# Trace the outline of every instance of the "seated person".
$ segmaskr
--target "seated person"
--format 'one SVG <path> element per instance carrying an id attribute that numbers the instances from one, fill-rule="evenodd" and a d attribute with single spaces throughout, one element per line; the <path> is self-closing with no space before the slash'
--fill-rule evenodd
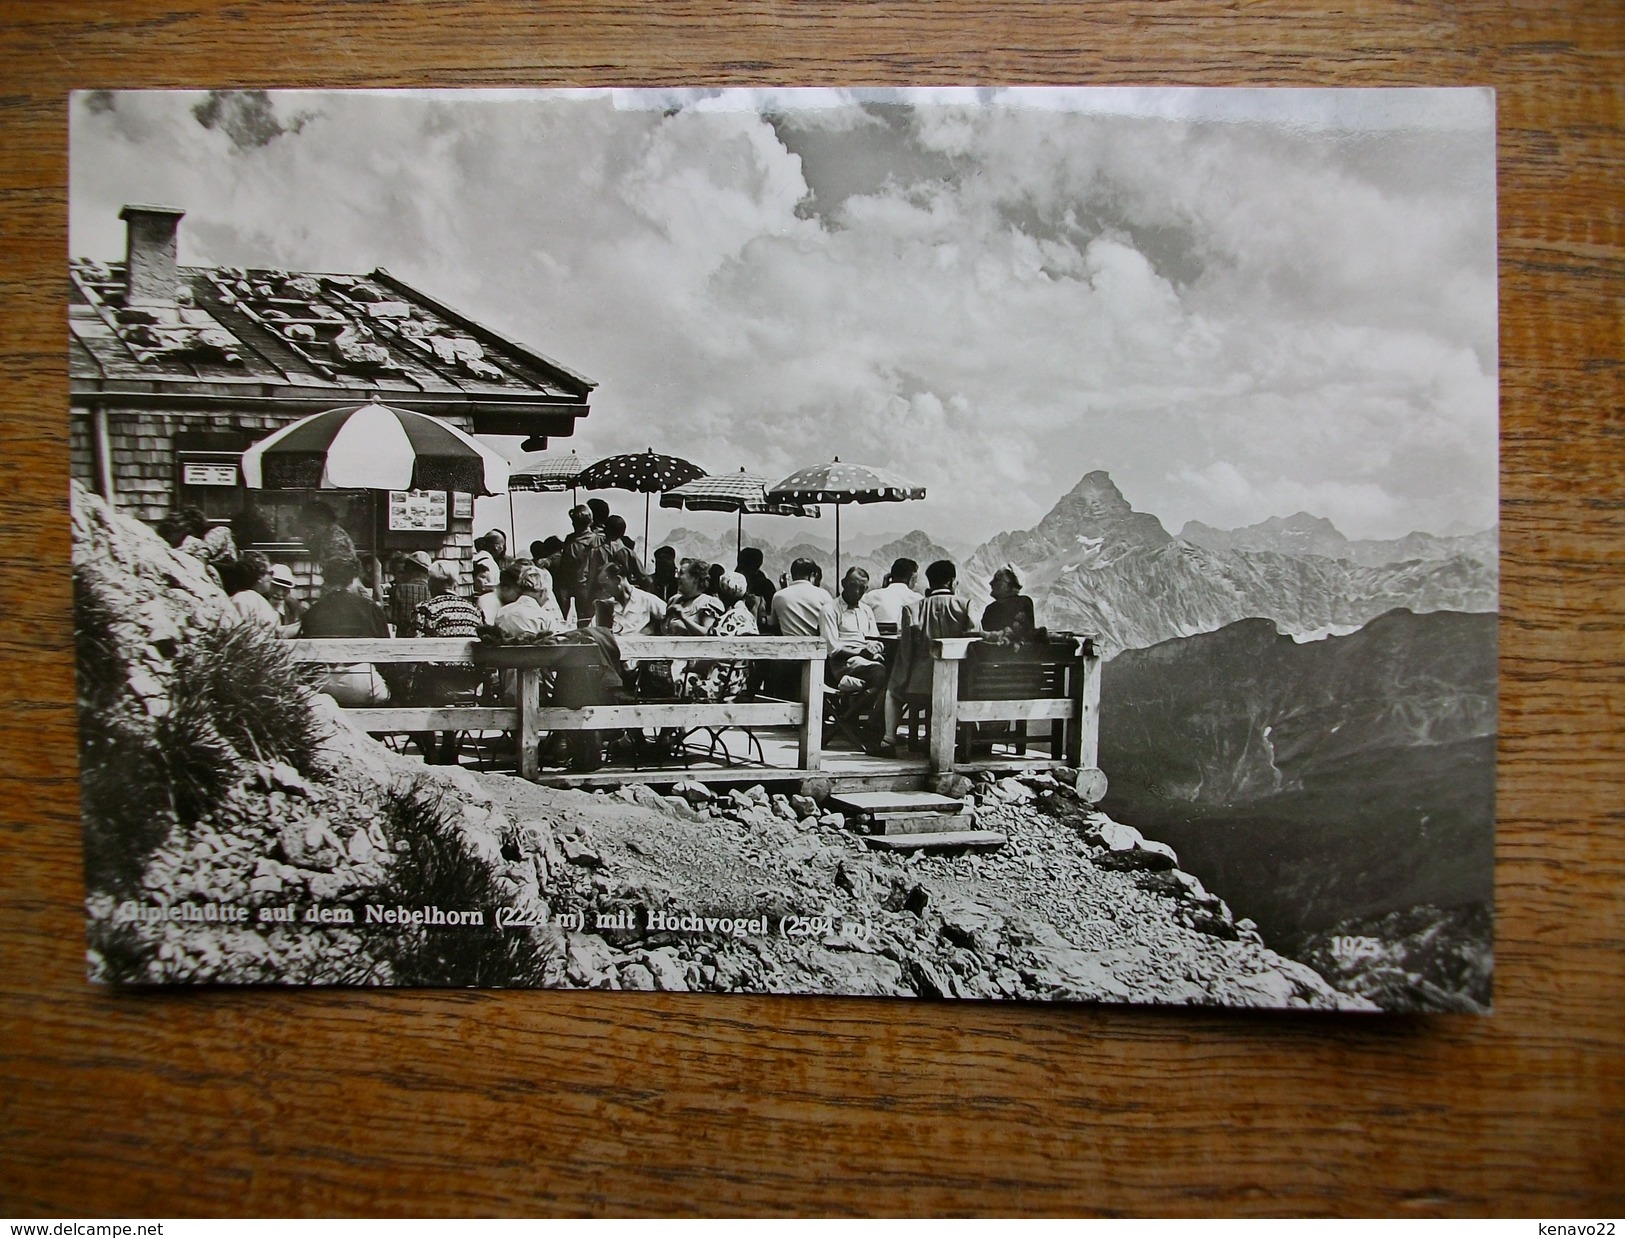
<path id="1" fill-rule="evenodd" d="M 826 663 L 826 683 L 846 699 L 840 711 L 846 717 L 864 717 L 879 698 L 887 683 L 887 670 L 874 616 L 864 599 L 870 579 L 865 569 L 852 567 L 843 577 L 840 596 L 827 599 L 820 615 L 820 632 L 828 652 Z"/>
<path id="2" fill-rule="evenodd" d="M 660 635 L 663 631 L 667 605 L 665 601 L 638 587 L 619 565 L 611 563 L 604 568 L 605 598 L 613 604 L 610 626 L 615 635 Z"/>
<path id="3" fill-rule="evenodd" d="M 903 704 L 923 705 L 929 702 L 933 669 L 932 640 L 979 635 L 979 631 L 965 600 L 955 594 L 957 570 L 951 561 L 940 560 L 930 564 L 926 570 L 928 590 L 921 601 L 910 606 L 904 613 L 897 655 L 891 668 L 885 704 L 885 719 L 880 749 L 882 755 L 896 755 L 895 738 Z"/>
<path id="4" fill-rule="evenodd" d="M 269 587 L 268 598 L 280 617 L 283 628 L 283 635 L 296 636 L 306 608 L 294 594 L 297 583 L 291 569 L 283 564 L 273 564 L 268 573 Z"/>
<path id="5" fill-rule="evenodd" d="M 436 560 L 430 567 L 428 579 L 431 596 L 419 605 L 415 614 L 415 627 L 424 637 L 474 639 L 481 622 L 480 612 L 474 604 L 458 594 L 458 564 L 445 560 Z"/>
<path id="6" fill-rule="evenodd" d="M 433 595 L 427 578 L 433 562 L 427 552 L 419 550 L 398 558 L 393 564 L 393 579 L 389 593 L 388 616 L 397 637 L 408 638 L 417 635 L 415 614 L 418 607 Z"/>
<path id="7" fill-rule="evenodd" d="M 385 613 L 359 585 L 360 565 L 354 557 L 335 557 L 322 562 L 323 592 L 306 612 L 300 625 L 300 636 L 307 639 L 330 638 L 389 638 L 389 629 Z M 387 686 L 375 667 L 369 662 L 331 666 L 318 690 L 331 696 L 342 706 L 357 708 L 385 704 L 389 698 Z"/>
<path id="8" fill-rule="evenodd" d="M 273 599 L 281 587 L 282 578 L 292 581 L 291 573 L 285 568 L 280 568 L 280 573 L 273 576 L 273 566 L 263 552 L 248 550 L 237 562 L 239 590 L 231 595 L 230 599 L 243 621 L 258 625 L 282 637 L 293 637 L 301 628 L 298 622 L 285 623 Z"/>
<path id="9" fill-rule="evenodd" d="M 1007 564 L 995 572 L 989 582 L 993 599 L 984 610 L 980 627 L 988 634 L 990 644 L 1012 647 L 1032 642 L 1036 630 L 1033 600 L 1020 592 L 1021 583 L 1013 566 Z"/>
<path id="10" fill-rule="evenodd" d="M 596 603 L 601 612 L 595 615 L 595 626 L 608 626 L 615 636 L 662 635 L 667 606 L 664 601 L 635 586 L 617 564 L 605 566 L 603 578 L 608 593 Z M 648 696 L 670 694 L 671 686 L 668 675 L 659 663 L 622 660 L 620 667 L 623 685 L 631 694 Z"/>
<path id="11" fill-rule="evenodd" d="M 664 622 L 667 636 L 709 636 L 725 608 L 717 598 L 706 591 L 710 573 L 710 564 L 703 560 L 690 560 L 685 562 L 679 573 L 677 594 L 668 602 Z"/>
<path id="12" fill-rule="evenodd" d="M 750 681 L 751 665 L 749 660 L 709 660 L 690 663 L 685 673 L 679 694 L 686 699 L 711 702 L 734 701 L 746 693 Z M 754 616 L 746 606 L 747 582 L 741 573 L 724 573 L 718 580 L 718 596 L 725 609 L 715 622 L 711 636 L 759 636 Z"/>
<path id="13" fill-rule="evenodd" d="M 883 587 L 868 594 L 866 599 L 878 624 L 900 630 L 903 612 L 906 607 L 921 600 L 922 595 L 915 590 L 920 567 L 915 560 L 905 557 L 896 559 L 886 577 L 886 582 Z"/>
<path id="14" fill-rule="evenodd" d="M 820 634 L 820 620 L 830 596 L 814 580 L 822 573 L 812 559 L 798 558 L 790 566 L 790 583 L 775 592 L 770 605 L 771 622 L 778 634 L 786 636 L 814 636 Z"/>
<path id="15" fill-rule="evenodd" d="M 685 560 L 678 573 L 678 592 L 667 605 L 663 622 L 666 636 L 710 636 L 725 609 L 718 599 L 705 591 L 710 571 L 710 564 L 703 560 Z M 655 678 L 653 686 L 656 691 L 682 695 L 688 664 L 683 660 L 672 660 L 667 667 L 654 666 L 650 668 Z"/>
<path id="16" fill-rule="evenodd" d="M 532 564 L 511 563 L 501 570 L 496 593 L 501 604 L 491 625 L 505 640 L 514 643 L 536 642 L 543 637 L 575 630 L 573 625 L 567 623 L 560 612 L 545 571 Z M 515 670 L 503 670 L 500 677 L 503 703 L 512 704 L 517 700 L 519 673 Z M 544 698 L 550 697 L 550 686 L 544 682 Z"/>
<path id="17" fill-rule="evenodd" d="M 456 562 L 437 560 L 430 566 L 428 580 L 431 597 L 417 606 L 414 618 L 415 629 L 421 637 L 474 640 L 482 618 L 475 605 L 457 593 L 459 571 Z M 482 679 L 482 673 L 470 663 L 420 665 L 414 688 L 415 702 L 421 706 L 443 706 L 476 703 Z M 441 733 L 437 752 L 433 732 L 414 733 L 413 738 L 423 751 L 428 764 L 455 764 L 457 759 L 457 732 L 447 731 Z"/>
<path id="18" fill-rule="evenodd" d="M 571 630 L 560 611 L 546 571 L 533 564 L 512 563 L 501 570 L 497 592 L 501 605 L 492 624 L 509 641 L 520 641 Z"/>

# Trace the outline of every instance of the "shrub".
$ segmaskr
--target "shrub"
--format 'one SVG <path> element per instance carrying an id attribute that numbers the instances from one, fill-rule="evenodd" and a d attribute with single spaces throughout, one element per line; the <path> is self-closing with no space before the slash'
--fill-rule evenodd
<path id="1" fill-rule="evenodd" d="M 497 905 L 508 902 L 497 892 L 489 864 L 470 851 L 450 817 L 443 789 L 426 781 L 392 788 L 385 799 L 385 831 L 396 854 L 388 896 L 411 909 L 434 906 L 444 910 L 483 910 L 488 921 L 484 926 L 404 929 L 386 925 L 389 935 L 379 952 L 391 962 L 396 983 L 410 985 L 449 985 L 479 987 L 536 986 L 544 981 L 542 952 L 528 930 L 498 928 L 493 922 Z"/>
<path id="2" fill-rule="evenodd" d="M 204 631 L 177 652 L 171 689 L 172 716 L 198 719 L 186 725 L 195 733 L 191 741 L 212 749 L 218 740 L 226 753 L 244 761 L 283 760 L 305 775 L 314 773 L 322 735 L 304 675 L 285 642 L 266 629 L 247 623 L 226 623 Z"/>
<path id="3" fill-rule="evenodd" d="M 154 718 L 130 689 L 130 651 L 121 648 L 114 614 L 89 573 L 75 570 L 75 612 L 81 771 L 88 890 L 128 894 L 136 887 L 146 860 L 176 822 L 191 823 L 209 814 L 248 764 L 281 760 L 306 775 L 314 773 L 322 736 L 301 669 L 275 634 L 249 624 L 229 623 L 198 631 L 188 640 L 155 651 L 172 656 L 167 686 L 167 709 Z"/>

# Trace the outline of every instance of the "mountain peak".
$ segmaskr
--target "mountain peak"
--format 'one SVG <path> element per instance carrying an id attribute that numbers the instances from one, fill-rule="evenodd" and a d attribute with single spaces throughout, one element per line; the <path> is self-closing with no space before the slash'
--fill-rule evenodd
<path id="1" fill-rule="evenodd" d="M 1094 470 L 1084 475 L 1073 489 L 1063 496 L 1039 524 L 1037 532 L 1070 543 L 1078 538 L 1102 538 L 1111 543 L 1156 546 L 1173 540 L 1153 514 L 1136 512 L 1105 470 Z"/>
<path id="2" fill-rule="evenodd" d="M 1105 470 L 1093 470 L 1084 475 L 1065 498 L 1084 496 L 1094 496 L 1104 503 L 1129 510 L 1130 506 L 1124 496 Z"/>

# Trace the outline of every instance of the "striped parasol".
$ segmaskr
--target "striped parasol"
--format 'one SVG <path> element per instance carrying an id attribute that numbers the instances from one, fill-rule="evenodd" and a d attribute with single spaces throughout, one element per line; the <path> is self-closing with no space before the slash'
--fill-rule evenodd
<path id="1" fill-rule="evenodd" d="M 275 432 L 243 453 L 241 468 L 248 488 L 295 489 L 443 490 L 495 496 L 507 490 L 509 465 L 498 453 L 441 419 L 384 404 L 374 395 L 369 401 L 313 414 Z"/>
<path id="2" fill-rule="evenodd" d="M 835 524 L 835 563 L 837 580 L 840 572 L 840 505 L 847 503 L 867 504 L 925 499 L 926 489 L 908 482 L 890 471 L 859 464 L 842 463 L 837 456 L 832 462 L 810 466 L 796 471 L 767 490 L 765 496 L 768 501 L 798 503 L 831 503 L 836 505 Z"/>
<path id="3" fill-rule="evenodd" d="M 665 492 L 705 475 L 705 470 L 689 460 L 657 453 L 651 448 L 645 452 L 616 455 L 596 462 L 579 476 L 577 483 L 582 490 L 618 489 L 642 493 L 646 495 L 645 546 L 648 540 L 649 518 L 648 495 Z"/>
<path id="4" fill-rule="evenodd" d="M 744 514 L 760 514 L 817 518 L 820 514 L 818 507 L 795 503 L 771 502 L 765 498 L 766 477 L 746 472 L 742 467 L 737 473 L 706 476 L 684 484 L 662 495 L 660 506 L 690 510 L 735 512 L 738 516 L 736 532 L 736 550 L 742 546 L 742 520 Z"/>

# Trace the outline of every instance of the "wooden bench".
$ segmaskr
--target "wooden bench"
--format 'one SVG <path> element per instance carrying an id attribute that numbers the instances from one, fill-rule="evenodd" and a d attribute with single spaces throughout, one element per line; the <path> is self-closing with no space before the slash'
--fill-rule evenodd
<path id="1" fill-rule="evenodd" d="M 1012 653 L 1008 658 L 989 656 L 972 658 L 972 649 L 981 643 L 979 637 L 938 639 L 932 642 L 933 666 L 929 729 L 929 767 L 932 773 L 965 772 L 1000 766 L 998 761 L 957 760 L 960 723 L 1007 722 L 1023 725 L 1037 720 L 1061 724 L 1053 756 L 1058 763 L 1074 769 L 1093 767 L 1097 762 L 1100 660 L 1094 637 L 1054 637 L 1045 647 Z"/>

